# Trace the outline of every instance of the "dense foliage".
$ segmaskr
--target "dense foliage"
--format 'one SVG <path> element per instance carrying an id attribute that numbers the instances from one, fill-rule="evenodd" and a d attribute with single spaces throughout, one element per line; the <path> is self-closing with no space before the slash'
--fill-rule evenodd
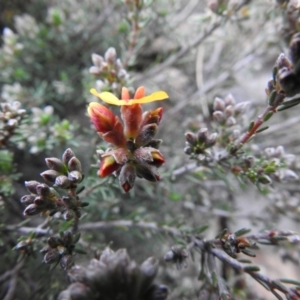
<path id="1" fill-rule="evenodd" d="M 58 1 L 54 0 L 0 1 L 0 24 L 1 28 L 0 63 L 0 298 L 5 300 L 32 299 L 158 300 L 171 299 L 300 299 L 299 247 L 300 195 L 299 185 L 300 153 L 299 143 L 300 65 L 300 7 L 297 1 L 156 0 L 76 0 Z"/>

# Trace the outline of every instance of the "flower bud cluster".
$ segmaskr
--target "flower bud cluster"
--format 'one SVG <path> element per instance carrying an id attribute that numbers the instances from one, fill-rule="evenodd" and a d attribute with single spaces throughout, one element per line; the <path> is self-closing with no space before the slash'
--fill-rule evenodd
<path id="1" fill-rule="evenodd" d="M 65 231 L 60 234 L 60 237 L 49 237 L 47 241 L 47 245 L 40 251 L 44 255 L 43 262 L 47 264 L 60 264 L 61 268 L 64 270 L 70 269 L 74 265 L 73 253 L 75 249 L 75 245 L 78 241 L 80 237 L 80 234 L 73 235 L 70 231 Z"/>
<path id="2" fill-rule="evenodd" d="M 277 167 L 272 176 L 274 179 L 280 182 L 286 182 L 297 181 L 299 180 L 299 176 L 295 173 L 295 169 L 299 170 L 300 169 L 300 165 L 298 161 L 296 159 L 295 155 L 291 154 L 285 153 L 285 150 L 283 146 L 279 146 L 277 147 L 271 147 L 264 149 L 263 154 L 263 156 L 267 158 L 273 165 Z"/>
<path id="3" fill-rule="evenodd" d="M 189 254 L 185 247 L 184 249 L 182 246 L 179 246 L 175 245 L 177 246 L 172 246 L 170 251 L 169 251 L 165 254 L 164 259 L 167 262 L 171 262 L 175 263 L 178 270 L 182 269 L 183 267 L 186 268 L 187 266 L 187 259 L 189 255 Z"/>
<path id="4" fill-rule="evenodd" d="M 235 258 L 236 258 L 236 254 L 237 254 L 241 252 L 252 257 L 256 255 L 255 254 L 247 249 L 248 248 L 252 246 L 252 244 L 246 237 L 242 236 L 237 236 L 239 235 L 235 233 L 223 232 L 225 233 L 220 236 L 220 239 L 221 245 L 224 251 L 229 255 Z"/>
<path id="5" fill-rule="evenodd" d="M 51 158 L 46 158 L 46 163 L 49 169 L 40 174 L 46 182 L 53 185 L 55 187 L 67 190 L 69 195 L 60 197 L 55 190 L 46 184 L 35 181 L 31 181 L 25 182 L 26 189 L 32 194 L 23 196 L 20 200 L 26 207 L 23 214 L 28 216 L 35 215 L 39 213 L 50 213 L 51 216 L 57 212 L 63 213 L 64 219 L 69 220 L 75 217 L 78 218 L 81 216 L 80 209 L 88 204 L 80 201 L 76 194 L 76 188 L 83 178 L 80 161 L 76 157 L 71 149 L 67 149 L 63 155 L 62 160 L 53 157 Z"/>
<path id="6" fill-rule="evenodd" d="M 34 241 L 32 237 L 27 237 L 29 238 L 23 239 L 19 242 L 18 243 L 13 249 L 19 251 L 23 257 L 25 256 L 29 256 L 34 254 L 34 245 L 33 241 Z"/>
<path id="7" fill-rule="evenodd" d="M 237 165 L 233 165 L 231 169 L 234 174 L 237 175 L 246 176 L 250 181 L 254 183 L 269 184 L 274 180 L 280 182 L 295 181 L 299 179 L 298 175 L 291 169 L 299 169 L 299 163 L 297 163 L 294 155 L 290 154 L 286 154 L 284 148 L 281 146 L 275 147 L 277 148 L 271 147 L 267 148 L 262 151 L 253 149 L 253 154 L 257 157 L 251 156 L 253 155 L 242 157 L 241 162 Z"/>
<path id="8" fill-rule="evenodd" d="M 91 300 L 98 300 L 101 294 L 101 299 L 106 299 L 115 300 L 119 299 L 126 300 L 166 300 L 168 295 L 168 290 L 165 286 L 154 283 L 155 278 L 158 270 L 158 261 L 151 257 L 146 260 L 140 265 L 130 259 L 125 249 L 121 249 L 115 252 L 107 247 L 102 253 L 99 259 L 93 259 L 87 268 L 76 266 L 69 270 L 69 277 L 71 284 L 67 289 L 61 292 L 58 298 L 60 300 L 70 300 L 74 299 Z"/>
<path id="9" fill-rule="evenodd" d="M 1 103 L 0 106 L 2 111 L 0 111 L 0 147 L 7 143 L 9 139 L 13 134 L 15 130 L 19 125 L 19 124 L 23 117 L 26 111 L 25 110 L 20 108 L 20 103 L 16 101 L 15 101 L 11 103 Z"/>
<path id="10" fill-rule="evenodd" d="M 76 189 L 78 184 L 82 181 L 83 177 L 82 170 L 80 162 L 71 149 L 69 148 L 63 153 L 62 160 L 54 157 L 48 158 L 45 159 L 47 165 L 49 169 L 40 174 L 45 181 L 51 184 L 55 187 L 58 187 L 62 189 L 72 189 L 72 190 Z"/>
<path id="11" fill-rule="evenodd" d="M 154 138 L 161 120 L 163 112 L 163 108 L 158 108 L 154 110 L 144 112 L 139 102 L 135 104 L 134 101 L 140 101 L 151 98 L 164 99 L 168 97 L 166 93 L 161 91 L 157 92 L 156 97 L 152 95 L 145 97 L 144 87 L 138 88 L 133 99 L 130 98 L 128 89 L 123 87 L 122 92 L 122 99 L 120 100 L 110 93 L 101 93 L 100 97 L 104 94 L 109 100 L 124 103 L 121 108 L 121 116 L 123 123 L 109 109 L 102 105 L 95 102 L 90 103 L 88 110 L 89 115 L 97 130 L 99 135 L 107 142 L 111 144 L 115 147 L 106 152 L 98 151 L 98 157 L 100 161 L 100 168 L 98 173 L 100 177 L 104 177 L 113 173 L 118 176 L 120 185 L 126 193 L 134 186 L 136 176 L 152 182 L 160 181 L 160 177 L 155 169 L 161 166 L 164 162 L 164 157 L 158 149 L 162 141 Z M 128 106 L 127 101 L 132 101 Z"/>
<path id="12" fill-rule="evenodd" d="M 27 114 L 26 122 L 19 122 L 24 118 L 25 110 L 20 108 L 20 103 L 17 101 L 13 101 L 14 98 L 22 99 L 24 92 L 20 84 L 16 84 L 12 85 L 4 85 L 1 96 L 7 101 L 0 104 L 2 111 L 0 111 L 0 144 L 4 144 L 4 141 L 10 137 L 17 127 L 18 138 L 13 140 L 12 140 L 19 149 L 23 149 L 28 145 L 30 153 L 37 153 L 46 150 L 51 150 L 57 145 L 72 139 L 75 128 L 69 121 L 65 120 L 58 122 L 54 115 L 54 110 L 52 106 L 46 106 L 42 109 L 35 107 L 31 107 L 31 114 Z"/>
<path id="13" fill-rule="evenodd" d="M 223 99 L 216 97 L 213 106 L 213 117 L 216 122 L 226 128 L 228 128 L 232 127 L 237 124 L 237 117 L 239 117 L 243 115 L 248 109 L 250 104 L 250 102 L 248 101 L 237 103 L 233 96 L 230 94 Z"/>
<path id="14" fill-rule="evenodd" d="M 193 154 L 197 155 L 200 154 L 204 154 L 206 153 L 206 149 L 210 148 L 215 145 L 216 142 L 218 137 L 217 133 L 208 134 L 208 129 L 206 128 L 202 128 L 195 134 L 191 132 L 187 132 L 185 135 L 186 141 L 186 147 L 184 148 L 184 152 L 189 155 Z"/>
<path id="15" fill-rule="evenodd" d="M 299 61 L 300 55 L 300 34 L 298 34 L 293 37 L 290 47 L 291 56 L 291 60 L 284 55 L 285 54 L 280 54 L 275 64 L 274 71 L 273 88 L 278 92 L 283 92 L 288 97 L 292 97 L 300 92 L 299 84 L 300 80 L 300 71 L 299 67 L 296 67 Z"/>
<path id="16" fill-rule="evenodd" d="M 291 38 L 289 46 L 289 59 L 284 53 L 280 54 L 275 64 L 273 71 L 273 78 L 268 84 L 266 91 L 269 98 L 269 105 L 274 107 L 278 110 L 284 110 L 299 104 L 300 102 L 299 100 L 289 100 L 285 101 L 285 97 L 292 97 L 300 93 L 300 33 L 295 33 Z"/>
<path id="17" fill-rule="evenodd" d="M 35 181 L 28 181 L 24 183 L 27 189 L 31 194 L 29 195 L 24 195 L 20 200 L 22 204 L 27 205 L 24 211 L 24 215 L 30 216 L 35 215 L 42 212 L 50 211 L 56 208 L 56 200 L 57 198 L 55 194 L 48 185 Z"/>
<path id="18" fill-rule="evenodd" d="M 276 171 L 277 167 L 271 162 L 267 160 L 262 161 L 252 156 L 241 157 L 241 161 L 236 164 L 232 165 L 231 169 L 232 173 L 241 178 L 245 177 L 249 179 L 252 183 L 257 184 L 271 184 L 272 182 L 271 175 Z"/>
<path id="19" fill-rule="evenodd" d="M 121 61 L 117 56 L 116 49 L 112 47 L 108 48 L 103 57 L 97 54 L 92 54 L 92 61 L 94 65 L 90 67 L 89 72 L 99 78 L 96 82 L 96 86 L 98 91 L 105 91 L 109 90 L 113 92 L 118 94 L 120 91 L 122 86 L 126 84 L 126 82 L 129 78 L 129 75 L 125 69 Z"/>

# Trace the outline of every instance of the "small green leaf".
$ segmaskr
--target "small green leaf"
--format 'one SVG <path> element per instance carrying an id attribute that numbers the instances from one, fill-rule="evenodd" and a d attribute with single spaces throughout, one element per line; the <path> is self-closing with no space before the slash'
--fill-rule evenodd
<path id="1" fill-rule="evenodd" d="M 274 236 L 270 238 L 273 240 L 276 241 L 286 241 L 288 238 L 284 236 Z"/>
<path id="2" fill-rule="evenodd" d="M 53 12 L 52 17 L 53 24 L 56 26 L 58 26 L 62 24 L 61 12 L 57 9 L 56 8 Z"/>
<path id="3" fill-rule="evenodd" d="M 248 128 L 248 132 L 251 131 L 254 125 L 254 121 L 250 121 L 252 122 L 250 123 Z"/>
<path id="4" fill-rule="evenodd" d="M 269 127 L 270 126 L 266 126 L 256 131 L 256 133 L 259 133 L 264 131 L 268 129 Z"/>
<path id="5" fill-rule="evenodd" d="M 228 232 L 227 228 L 223 229 L 221 233 L 220 233 L 214 238 L 217 239 L 218 239 L 222 237 Z"/>
<path id="6" fill-rule="evenodd" d="M 125 33 L 129 31 L 130 25 L 125 20 L 119 24 L 118 32 L 119 31 L 121 33 Z"/>
<path id="7" fill-rule="evenodd" d="M 216 287 L 218 284 L 218 280 L 217 276 L 215 272 L 212 272 L 211 276 L 213 285 L 214 286 Z"/>
<path id="8" fill-rule="evenodd" d="M 243 229 L 239 229 L 239 230 L 235 232 L 235 234 L 237 237 L 242 236 L 249 233 L 250 231 L 251 233 L 251 229 L 245 228 L 241 228 Z"/>
<path id="9" fill-rule="evenodd" d="M 57 262 L 58 263 L 51 264 L 49 270 L 51 271 L 56 268 L 59 263 L 59 259 Z"/>
<path id="10" fill-rule="evenodd" d="M 300 104 L 300 98 L 295 99 L 291 100 L 285 102 L 277 108 L 277 111 L 282 111 L 288 109 L 297 105 Z"/>
<path id="11" fill-rule="evenodd" d="M 75 244 L 79 241 L 81 234 L 79 231 L 78 233 L 76 233 L 73 237 L 73 243 Z"/>
<path id="12" fill-rule="evenodd" d="M 82 187 L 78 187 L 78 190 L 77 188 L 76 193 L 77 195 L 81 193 L 85 188 L 85 186 L 80 186 Z"/>
<path id="13" fill-rule="evenodd" d="M 271 290 L 269 286 L 264 282 L 256 278 L 254 279 L 258 281 L 256 282 L 260 282 L 258 283 L 261 284 L 266 290 L 270 291 Z"/>
<path id="14" fill-rule="evenodd" d="M 257 243 L 264 245 L 273 245 L 275 244 L 267 240 L 258 240 Z"/>
<path id="15" fill-rule="evenodd" d="M 293 279 L 288 279 L 282 278 L 284 279 L 280 279 L 281 282 L 289 284 L 292 284 L 300 287 L 300 281 L 292 280 Z"/>
<path id="16" fill-rule="evenodd" d="M 278 71 L 278 67 L 276 66 L 274 66 L 272 72 L 273 84 L 275 87 L 276 83 L 276 76 Z"/>
<path id="17" fill-rule="evenodd" d="M 76 253 L 81 254 L 87 254 L 87 253 L 84 249 L 76 247 L 75 246 L 74 250 Z"/>
<path id="18" fill-rule="evenodd" d="M 193 229 L 193 232 L 196 234 L 200 234 L 209 228 L 209 225 L 202 225 L 204 226 L 197 227 Z"/>
<path id="19" fill-rule="evenodd" d="M 243 270 L 246 272 L 256 272 L 260 271 L 260 268 L 258 266 L 252 265 L 248 265 L 250 266 L 244 266 Z"/>
<path id="20" fill-rule="evenodd" d="M 239 262 L 243 263 L 247 263 L 251 264 L 253 262 L 251 260 L 247 259 L 238 259 Z"/>
<path id="21" fill-rule="evenodd" d="M 273 289 L 270 291 L 275 295 L 278 300 L 285 300 Z"/>
<path id="22" fill-rule="evenodd" d="M 182 195 L 178 193 L 170 193 L 169 195 L 169 199 L 175 202 L 177 202 L 181 201 Z"/>
<path id="23" fill-rule="evenodd" d="M 288 288 L 286 287 L 278 281 L 274 280 L 270 283 L 273 283 L 271 284 L 280 290 L 281 291 L 285 291 L 283 292 L 288 293 Z"/>
<path id="24" fill-rule="evenodd" d="M 277 91 L 275 90 L 273 90 L 270 95 L 268 101 L 269 106 L 273 106 L 277 96 Z"/>
<path id="25" fill-rule="evenodd" d="M 270 111 L 272 112 L 268 112 L 265 116 L 263 120 L 264 120 L 265 123 L 267 121 L 273 116 L 274 112 Z"/>
<path id="26" fill-rule="evenodd" d="M 256 257 L 256 254 L 253 252 L 247 249 L 242 249 L 241 252 L 248 256 L 252 257 Z"/>

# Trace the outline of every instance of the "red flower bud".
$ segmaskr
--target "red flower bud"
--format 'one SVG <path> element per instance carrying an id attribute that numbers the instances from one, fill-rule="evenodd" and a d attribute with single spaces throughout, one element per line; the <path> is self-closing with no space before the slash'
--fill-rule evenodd
<path id="1" fill-rule="evenodd" d="M 146 145 L 152 140 L 155 135 L 157 131 L 158 126 L 156 124 L 152 123 L 144 126 L 140 129 L 139 133 L 137 136 L 135 141 L 137 145 L 141 146 Z"/>
<path id="2" fill-rule="evenodd" d="M 88 108 L 88 113 L 99 134 L 106 142 L 114 144 L 116 146 L 121 147 L 126 144 L 126 139 L 123 133 L 123 126 L 120 122 L 119 118 L 114 115 L 109 109 L 102 105 L 95 102 L 91 102 Z"/>
<path id="3" fill-rule="evenodd" d="M 145 125 L 154 123 L 158 125 L 159 125 L 160 122 L 162 118 L 163 112 L 163 108 L 161 107 L 154 110 L 150 111 L 148 111 L 144 112 L 142 118 L 142 122 L 141 127 L 145 126 Z"/>
<path id="4" fill-rule="evenodd" d="M 137 136 L 138 132 L 142 119 L 142 108 L 140 104 L 132 104 L 134 105 L 127 106 L 125 105 L 121 107 L 121 118 L 123 119 L 125 127 L 124 132 L 124 133 L 127 138 L 131 138 L 133 139 Z M 139 87 L 136 91 L 134 98 L 135 99 L 139 99 L 145 97 L 145 92 L 144 87 Z M 124 100 L 130 100 L 130 95 L 128 89 L 125 87 L 122 88 L 121 99 Z"/>
<path id="5" fill-rule="evenodd" d="M 138 134 L 140 126 L 142 119 L 142 108 L 140 104 L 133 104 L 135 105 L 125 106 L 125 105 L 121 107 L 121 118 L 123 119 L 124 123 L 124 133 L 126 137 L 130 139 L 130 138 L 134 139 Z"/>
<path id="6" fill-rule="evenodd" d="M 102 105 L 96 102 L 91 102 L 89 105 L 88 109 L 88 113 L 90 117 L 98 132 L 105 133 L 113 130 L 116 121 L 116 117 L 109 109 Z"/>
<path id="7" fill-rule="evenodd" d="M 153 165 L 156 167 L 160 167 L 163 163 L 164 164 L 165 161 L 163 156 L 160 152 L 159 150 L 155 149 L 154 148 L 151 152 L 152 157 L 153 161 L 148 164 Z"/>
<path id="8" fill-rule="evenodd" d="M 141 164 L 145 164 L 152 165 L 156 167 L 160 167 L 165 161 L 164 158 L 160 152 L 160 151 L 154 148 L 149 147 L 145 147 L 143 148 L 139 148 L 134 152 L 134 156 L 137 162 L 138 162 Z"/>
<path id="9" fill-rule="evenodd" d="M 145 165 L 137 165 L 136 169 L 137 175 L 137 176 L 145 179 L 152 182 L 156 182 L 160 180 L 160 176 L 151 169 L 151 166 Z"/>
<path id="10" fill-rule="evenodd" d="M 136 174 L 135 168 L 132 164 L 128 163 L 122 167 L 119 177 L 119 181 L 121 186 L 125 192 L 128 192 L 134 185 Z"/>
<path id="11" fill-rule="evenodd" d="M 110 155 L 102 158 L 100 165 L 100 170 L 99 168 L 98 175 L 101 177 L 105 177 L 109 175 L 118 170 L 121 166 L 121 165 L 116 162 L 115 158 L 111 155 Z"/>

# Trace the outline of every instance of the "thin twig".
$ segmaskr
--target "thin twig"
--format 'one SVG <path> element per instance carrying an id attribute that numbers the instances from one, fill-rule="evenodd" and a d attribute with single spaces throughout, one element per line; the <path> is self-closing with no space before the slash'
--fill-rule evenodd
<path id="1" fill-rule="evenodd" d="M 179 27 L 181 23 L 186 22 L 189 16 L 196 10 L 200 3 L 200 5 L 202 4 L 197 0 L 191 0 L 186 3 L 185 2 L 182 8 L 179 13 L 177 11 L 175 15 L 171 15 L 169 21 L 167 22 L 171 24 L 170 26 L 170 30 L 174 30 Z"/>
<path id="2" fill-rule="evenodd" d="M 89 223 L 82 224 L 78 229 L 82 230 L 105 229 L 116 228 L 120 227 L 131 228 L 137 228 L 145 230 L 151 230 L 157 232 L 164 232 L 170 234 L 174 236 L 178 236 L 182 235 L 181 231 L 173 227 L 165 226 L 167 225 L 160 226 L 154 222 L 136 222 L 128 220 L 120 220 L 118 221 L 108 221 Z"/>
<path id="3" fill-rule="evenodd" d="M 90 187 L 86 189 L 81 193 L 80 194 L 80 198 L 83 199 L 93 192 L 95 190 L 98 188 L 102 187 L 104 185 L 105 181 L 102 181 L 98 182 Z"/>
<path id="4" fill-rule="evenodd" d="M 197 46 L 201 43 L 207 38 L 218 28 L 225 22 L 226 18 L 222 17 L 217 21 L 208 29 L 203 33 L 202 33 L 195 38 L 192 42 L 179 50 L 179 51 L 172 55 L 162 63 L 156 65 L 148 71 L 147 71 L 140 76 L 141 78 L 138 77 L 134 79 L 138 81 L 140 81 L 153 76 L 163 71 L 163 70 L 177 62 L 181 58 L 185 55 L 186 55 L 188 51 Z"/>
<path id="5" fill-rule="evenodd" d="M 8 284 L 8 289 L 5 296 L 3 300 L 12 300 L 14 296 L 16 287 L 17 285 L 17 281 L 19 272 L 23 266 L 26 260 L 24 259 L 23 259 L 11 270 L 6 272 L 0 276 L 0 282 L 5 280 L 10 277 L 11 277 Z"/>
<path id="6" fill-rule="evenodd" d="M 184 57 L 190 50 L 194 48 L 200 44 L 206 39 L 211 36 L 214 31 L 229 20 L 231 16 L 221 16 L 220 18 L 207 29 L 202 33 L 197 36 L 194 40 L 183 47 L 177 52 L 170 56 L 165 61 L 161 63 L 156 65 L 148 71 L 144 73 L 141 77 L 142 78 L 136 78 L 134 79 L 139 80 L 151 77 L 161 72 L 161 71 L 177 62 L 180 58 Z M 244 0 L 234 9 L 234 13 L 238 12 L 241 8 L 250 2 L 250 0 Z"/>
<path id="7" fill-rule="evenodd" d="M 140 14 L 138 7 L 134 7 L 136 10 L 133 14 L 131 21 L 131 33 L 130 31 L 131 36 L 128 47 L 127 46 L 127 51 L 125 55 L 125 58 L 123 63 L 125 68 L 127 68 L 134 51 L 137 44 L 139 32 L 140 32 L 139 18 Z"/>
<path id="8" fill-rule="evenodd" d="M 234 64 L 230 71 L 225 71 L 220 74 L 220 75 L 205 83 L 197 92 L 192 94 L 193 95 L 187 95 L 186 99 L 192 99 L 196 97 L 198 98 L 203 95 L 210 91 L 217 86 L 228 79 L 234 74 L 250 63 L 254 60 L 256 56 L 252 54 L 250 54 L 245 57 L 244 57 L 239 61 Z M 172 116 L 177 113 L 181 111 L 187 104 L 187 102 L 185 101 L 181 101 L 175 106 L 169 110 L 165 113 L 165 118 Z"/>
<path id="9" fill-rule="evenodd" d="M 187 173 L 197 168 L 198 167 L 197 163 L 189 163 L 191 164 L 184 165 L 184 166 L 174 170 L 172 173 L 172 176 L 176 177 L 177 176 Z"/>
<path id="10" fill-rule="evenodd" d="M 256 271 L 255 272 L 250 268 L 253 266 L 246 265 L 242 263 L 231 257 L 226 253 L 223 250 L 211 247 L 210 248 L 208 244 L 201 240 L 196 239 L 194 242 L 195 246 L 197 247 L 202 251 L 210 253 L 216 257 L 222 262 L 227 264 L 235 270 L 242 271 L 249 274 L 253 278 L 259 282 L 261 282 L 267 286 L 272 291 L 277 290 L 285 294 L 288 299 L 298 299 L 299 296 L 295 288 L 289 288 L 281 285 L 279 280 L 273 280 L 266 276 Z M 273 293 L 274 294 L 277 292 Z"/>
<path id="11" fill-rule="evenodd" d="M 226 286 L 224 282 L 224 279 L 220 277 L 218 270 L 217 272 L 217 268 L 215 258 L 216 257 L 211 254 L 208 254 L 207 258 L 207 262 L 211 272 L 214 272 L 215 275 L 217 280 L 219 293 L 220 299 L 223 299 L 224 296 L 230 297 L 230 295 Z M 230 299 L 229 297 L 228 299 Z"/>
<path id="12" fill-rule="evenodd" d="M 49 228 L 44 229 L 39 227 L 25 227 L 21 226 L 21 228 L 18 224 L 16 225 L 7 225 L 5 228 L 5 230 L 12 231 L 17 231 L 23 234 L 28 234 L 32 232 L 39 236 L 41 236 L 51 234 L 53 233 L 51 229 Z"/>

